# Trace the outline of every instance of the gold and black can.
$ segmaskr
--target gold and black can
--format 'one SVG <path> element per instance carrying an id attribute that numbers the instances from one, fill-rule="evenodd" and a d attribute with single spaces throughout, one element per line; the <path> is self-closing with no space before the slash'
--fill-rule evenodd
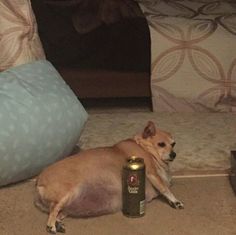
<path id="1" fill-rule="evenodd" d="M 129 217 L 139 217 L 144 216 L 145 212 L 145 167 L 144 160 L 141 158 L 135 156 L 131 156 L 127 161 L 123 168 L 123 177 L 122 181 L 123 191 L 123 206 L 122 208 L 123 214 Z"/>

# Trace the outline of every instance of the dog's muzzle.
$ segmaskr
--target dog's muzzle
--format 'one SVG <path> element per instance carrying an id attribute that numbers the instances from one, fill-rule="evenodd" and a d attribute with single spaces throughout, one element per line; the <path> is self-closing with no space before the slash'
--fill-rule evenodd
<path id="1" fill-rule="evenodd" d="M 171 161 L 173 161 L 175 159 L 176 155 L 176 154 L 173 150 L 169 155 Z"/>

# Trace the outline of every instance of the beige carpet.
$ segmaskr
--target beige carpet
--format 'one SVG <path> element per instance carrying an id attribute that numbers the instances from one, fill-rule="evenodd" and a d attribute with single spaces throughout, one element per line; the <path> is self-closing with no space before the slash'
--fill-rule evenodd
<path id="1" fill-rule="evenodd" d="M 77 219 L 69 218 L 65 219 L 65 223 L 67 231 L 65 235 L 160 235 L 236 235 L 236 229 L 235 223 L 236 219 L 236 198 L 229 184 L 228 178 L 224 177 L 212 177 L 208 178 L 182 179 L 175 179 L 172 189 L 176 196 L 185 202 L 185 209 L 179 211 L 172 208 L 164 201 L 157 199 L 148 204 L 146 210 L 146 214 L 143 218 L 133 219 L 124 217 L 121 212 L 111 215 L 106 215 L 101 217 L 86 219 Z M 46 235 L 45 226 L 47 215 L 37 210 L 32 204 L 33 196 L 34 182 L 28 182 L 0 189 L 0 235 Z"/>
<path id="2" fill-rule="evenodd" d="M 110 111 L 99 112 L 93 111 L 89 112 L 90 116 L 79 143 L 82 148 L 89 148 L 107 145 L 111 145 L 123 139 L 129 138 L 138 132 L 142 131 L 148 120 L 152 120 L 157 124 L 159 128 L 166 130 L 172 133 L 177 143 L 176 148 L 177 157 L 172 166 L 172 171 L 182 174 L 189 173 L 215 172 L 227 171 L 230 167 L 230 149 L 236 149 L 236 114 L 224 113 L 184 113 L 174 113 L 170 114 L 166 113 L 153 113 L 149 111 L 144 112 L 138 110 L 131 112 L 127 109 L 117 111 L 109 109 Z"/>
<path id="3" fill-rule="evenodd" d="M 230 167 L 229 156 L 230 149 L 236 147 L 236 124 L 235 115 L 229 114 L 153 114 L 149 110 L 137 109 L 109 109 L 109 111 L 89 110 L 90 116 L 80 141 L 80 146 L 84 148 L 113 144 L 122 139 L 128 138 L 137 132 L 141 131 L 148 120 L 153 120 L 159 127 L 169 131 L 174 135 L 177 143 L 176 147 L 177 157 L 173 165 L 172 170 L 181 174 L 200 174 L 204 171 L 218 173 L 224 171 Z M 185 203 L 185 209 L 180 211 L 173 209 L 164 201 L 159 198 L 147 205 L 146 214 L 143 218 L 133 219 L 124 217 L 121 212 L 111 215 L 87 219 L 79 219 L 67 218 L 65 222 L 68 235 L 160 235 L 236 235 L 236 198 L 231 188 L 227 177 L 211 177 L 207 178 L 174 178 L 173 193 Z M 28 181 L 0 189 L 0 235 L 46 235 L 45 227 L 47 215 L 36 209 L 33 204 L 34 181 Z"/>

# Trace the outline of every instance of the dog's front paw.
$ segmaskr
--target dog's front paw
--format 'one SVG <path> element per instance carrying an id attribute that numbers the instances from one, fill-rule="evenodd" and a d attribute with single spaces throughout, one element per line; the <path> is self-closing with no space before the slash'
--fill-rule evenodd
<path id="1" fill-rule="evenodd" d="M 173 208 L 178 209 L 184 209 L 184 204 L 183 203 L 179 201 L 174 201 L 176 202 L 170 202 L 170 204 Z"/>

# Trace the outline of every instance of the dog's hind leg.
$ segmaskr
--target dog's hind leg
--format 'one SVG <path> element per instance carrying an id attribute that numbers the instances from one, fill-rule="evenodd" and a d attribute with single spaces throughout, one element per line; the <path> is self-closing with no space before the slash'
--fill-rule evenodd
<path id="1" fill-rule="evenodd" d="M 68 194 L 66 196 L 61 199 L 58 203 L 52 203 L 50 207 L 50 211 L 47 223 L 47 227 L 46 228 L 49 233 L 57 234 L 55 233 L 57 232 L 65 232 L 65 228 L 61 221 L 63 217 L 61 213 L 61 211 L 63 208 L 63 207 L 70 197 L 72 195 Z"/>
<path id="2" fill-rule="evenodd" d="M 54 234 L 56 234 L 57 230 L 57 217 L 61 209 L 61 206 L 59 202 L 58 204 L 52 205 L 50 207 L 50 211 L 47 223 L 47 227 L 46 228 L 47 232 Z"/>

